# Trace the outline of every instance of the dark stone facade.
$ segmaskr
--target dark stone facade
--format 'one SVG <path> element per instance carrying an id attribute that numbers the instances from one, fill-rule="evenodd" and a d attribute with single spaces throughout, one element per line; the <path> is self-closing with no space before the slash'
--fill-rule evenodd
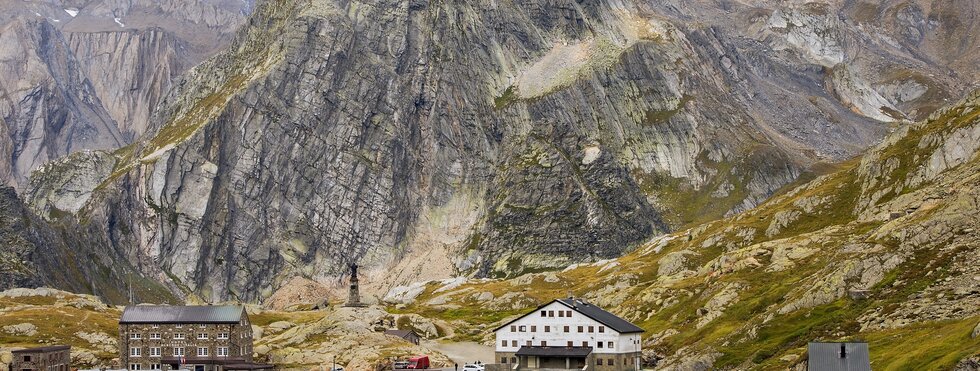
<path id="1" fill-rule="evenodd" d="M 70 346 L 49 346 L 47 347 L 34 348 L 12 351 L 13 358 L 10 370 L 25 371 L 68 371 L 70 368 Z"/>
<path id="2" fill-rule="evenodd" d="M 239 323 L 200 323 L 120 324 L 120 359 L 123 367 L 132 370 L 147 370 L 160 369 L 164 370 L 187 369 L 194 371 L 221 371 L 225 369 L 224 365 L 233 364 L 251 363 L 253 339 L 251 325 L 245 314 Z"/>

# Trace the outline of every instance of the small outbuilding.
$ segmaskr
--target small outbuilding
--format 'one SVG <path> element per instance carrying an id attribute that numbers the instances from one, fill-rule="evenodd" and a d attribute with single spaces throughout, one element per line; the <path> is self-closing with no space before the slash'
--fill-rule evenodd
<path id="1" fill-rule="evenodd" d="M 812 342 L 808 344 L 808 371 L 871 371 L 868 343 L 854 343 L 834 342 L 830 343 L 822 342 Z"/>
<path id="2" fill-rule="evenodd" d="M 412 330 L 386 330 L 384 333 L 387 335 L 394 336 L 402 339 L 415 345 L 419 345 L 420 343 L 421 337 L 416 333 Z"/>
<path id="3" fill-rule="evenodd" d="M 62 345 L 50 346 L 31 348 L 12 351 L 12 357 L 11 370 L 24 371 L 68 371 L 70 368 L 70 346 Z"/>

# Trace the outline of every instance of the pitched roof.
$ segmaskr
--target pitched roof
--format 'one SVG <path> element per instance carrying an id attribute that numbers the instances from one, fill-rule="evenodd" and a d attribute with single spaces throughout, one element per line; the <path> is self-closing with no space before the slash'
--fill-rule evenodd
<path id="1" fill-rule="evenodd" d="M 558 299 L 540 306 L 534 310 L 526 314 L 507 322 L 492 331 L 500 330 L 514 322 L 537 312 L 542 308 L 556 302 L 560 303 L 602 324 L 619 333 L 633 333 L 646 332 L 643 329 L 595 305 L 574 298 Z"/>
<path id="2" fill-rule="evenodd" d="M 119 323 L 236 323 L 241 321 L 244 311 L 243 307 L 230 305 L 222 306 L 177 306 L 155 305 L 153 306 L 129 306 L 125 308 Z"/>
<path id="3" fill-rule="evenodd" d="M 869 356 L 868 343 L 826 343 L 812 342 L 808 344 L 808 369 L 811 371 L 871 371 Z M 845 356 L 841 358 L 841 347 L 844 347 L 844 352 Z"/>
<path id="4" fill-rule="evenodd" d="M 570 347 L 548 346 L 523 346 L 514 354 L 517 356 L 541 356 L 564 357 L 587 357 L 592 351 L 592 347 Z"/>
<path id="5" fill-rule="evenodd" d="M 37 347 L 17 350 L 13 350 L 12 353 L 16 354 L 21 353 L 46 353 L 55 351 L 68 350 L 70 349 L 70 346 L 64 345 L 56 345 L 52 346 Z"/>

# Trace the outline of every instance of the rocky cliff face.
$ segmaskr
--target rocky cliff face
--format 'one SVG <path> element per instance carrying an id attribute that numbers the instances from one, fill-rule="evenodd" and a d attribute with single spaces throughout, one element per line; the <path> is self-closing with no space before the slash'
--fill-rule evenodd
<path id="1" fill-rule="evenodd" d="M 902 127 L 862 157 L 842 164 L 841 168 L 785 192 L 742 214 L 657 238 L 623 257 L 548 273 L 528 274 L 510 280 L 434 282 L 396 290 L 388 299 L 406 311 L 469 321 L 457 333 L 491 339 L 495 322 L 508 320 L 481 316 L 488 309 L 521 313 L 569 292 L 617 313 L 646 329 L 644 351 L 648 363 L 664 370 L 718 369 L 805 369 L 805 349 L 808 341 L 861 340 L 870 343 L 872 365 L 881 369 L 973 369 L 980 347 L 980 162 L 980 97 L 979 91 L 959 103 L 939 111 L 926 120 Z"/>
<path id="2" fill-rule="evenodd" d="M 126 145 L 145 132 L 151 111 L 167 92 L 178 75 L 225 45 L 251 7 L 250 2 L 211 1 L 191 2 L 126 1 L 61 2 L 0 0 L 0 25 L 3 41 L 0 51 L 0 90 L 4 98 L 0 103 L 0 114 L 3 118 L 0 142 L 0 181 L 18 187 L 26 185 L 29 173 L 47 162 L 84 149 L 113 149 Z"/>
<path id="3" fill-rule="evenodd" d="M 967 85 L 954 77 L 955 62 L 930 55 L 934 42 L 882 44 L 896 29 L 851 19 L 852 5 L 760 3 L 736 5 L 625 2 L 517 1 L 449 5 L 427 1 L 353 2 L 280 0 L 263 3 L 227 51 L 188 72 L 151 121 L 151 132 L 135 145 L 113 152 L 113 170 L 82 174 L 72 164 L 43 174 L 44 179 L 92 178 L 75 184 L 93 185 L 78 213 L 145 273 L 186 294 L 254 300 L 266 297 L 293 275 L 328 281 L 345 272 L 346 262 L 357 261 L 386 273 L 374 284 L 385 287 L 427 275 L 426 271 L 506 276 L 617 256 L 648 239 L 676 227 L 753 208 L 817 161 L 845 159 L 881 137 L 887 122 L 913 115 Z M 61 194 L 41 181 L 29 197 L 41 215 L 50 215 Z M 917 78 L 878 79 L 887 71 Z M 890 19 L 889 10 L 876 8 L 875 18 Z M 975 11 L 975 5 L 957 2 L 960 11 Z M 956 30 L 976 28 L 972 22 L 961 22 Z M 939 11 L 936 22 L 954 22 Z"/>

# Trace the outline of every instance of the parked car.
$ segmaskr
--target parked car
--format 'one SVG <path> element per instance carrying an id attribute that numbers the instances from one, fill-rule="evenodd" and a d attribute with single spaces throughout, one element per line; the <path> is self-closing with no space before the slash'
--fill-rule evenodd
<path id="1" fill-rule="evenodd" d="M 463 367 L 463 371 L 485 371 L 485 366 L 481 364 L 465 364 Z"/>
<path id="2" fill-rule="evenodd" d="M 416 356 L 409 359 L 409 363 L 407 369 L 426 369 L 430 368 L 430 363 L 428 357 L 424 355 L 419 355 L 421 356 Z"/>
<path id="3" fill-rule="evenodd" d="M 393 364 L 393 368 L 396 369 L 407 369 L 409 365 L 409 361 L 405 361 L 401 360 L 403 361 L 395 361 Z"/>

